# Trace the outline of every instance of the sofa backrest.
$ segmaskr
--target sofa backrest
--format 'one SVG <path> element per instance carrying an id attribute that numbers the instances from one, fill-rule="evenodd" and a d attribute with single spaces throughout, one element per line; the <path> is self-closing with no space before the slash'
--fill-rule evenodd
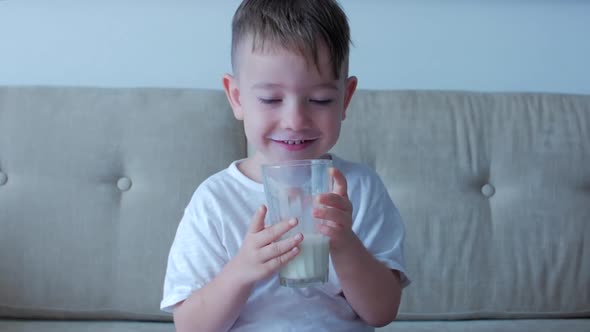
<path id="1" fill-rule="evenodd" d="M 407 238 L 405 248 L 407 267 L 413 282 L 404 292 L 399 319 L 444 319 L 552 317 L 590 317 L 590 97 L 556 94 L 476 93 L 409 91 L 360 91 L 353 99 L 345 121 L 341 138 L 334 151 L 343 157 L 368 163 L 381 175 L 406 224 Z"/>
<path id="2" fill-rule="evenodd" d="M 360 91 L 353 97 L 335 153 L 342 157 L 366 163 L 378 171 L 404 218 L 407 232 L 405 251 L 408 271 L 414 283 L 404 291 L 400 318 L 424 319 L 590 316 L 590 96 L 406 91 Z M 0 92 L 0 317 L 171 320 L 158 310 L 168 251 L 184 208 L 197 185 L 208 176 L 247 154 L 242 124 L 233 119 L 223 92 L 173 89 L 20 88 L 1 87 Z"/>
<path id="3" fill-rule="evenodd" d="M 0 187 L 0 317 L 73 318 L 171 319 L 159 311 L 167 255 L 180 218 L 196 186 L 208 176 L 246 153 L 244 134 L 239 122 L 234 120 L 224 94 L 219 91 L 202 91 L 171 89 L 22 88 L 2 87 L 0 91 L 0 170 L 6 179 Z"/>

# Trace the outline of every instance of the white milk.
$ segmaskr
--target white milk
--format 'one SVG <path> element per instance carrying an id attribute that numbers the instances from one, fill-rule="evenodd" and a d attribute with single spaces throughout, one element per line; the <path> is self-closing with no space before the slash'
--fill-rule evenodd
<path id="1" fill-rule="evenodd" d="M 300 253 L 280 270 L 279 275 L 282 284 L 288 286 L 305 286 L 308 284 L 319 282 L 326 282 L 328 279 L 329 257 L 329 245 L 328 238 L 320 234 L 304 233 L 304 240 L 299 245 Z"/>

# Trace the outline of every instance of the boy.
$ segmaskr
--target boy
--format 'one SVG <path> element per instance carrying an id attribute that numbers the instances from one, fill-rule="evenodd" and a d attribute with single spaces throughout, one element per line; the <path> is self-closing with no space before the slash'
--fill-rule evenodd
<path id="1" fill-rule="evenodd" d="M 176 329 L 182 331 L 373 331 L 372 326 L 383 326 L 395 319 L 400 302 L 401 290 L 409 281 L 405 275 L 402 249 L 404 229 L 397 211 L 378 176 L 367 167 L 346 161 L 327 153 L 337 141 L 342 121 L 357 84 L 356 77 L 348 77 L 349 28 L 345 14 L 334 0 L 245 0 L 236 11 L 232 25 L 232 64 L 234 75 L 223 76 L 223 84 L 235 117 L 243 121 L 247 139 L 256 151 L 252 156 L 234 162 L 226 169 L 210 177 L 198 187 L 185 211 L 170 252 L 161 309 L 173 312 Z M 313 215 L 328 221 L 320 226 L 320 232 L 329 237 L 331 258 L 329 282 L 319 286 L 298 289 L 279 286 L 277 270 L 297 255 L 303 234 L 278 240 L 298 222 L 292 219 L 265 228 L 266 209 L 260 169 L 262 164 L 286 160 L 332 158 L 333 193 L 318 195 Z"/>

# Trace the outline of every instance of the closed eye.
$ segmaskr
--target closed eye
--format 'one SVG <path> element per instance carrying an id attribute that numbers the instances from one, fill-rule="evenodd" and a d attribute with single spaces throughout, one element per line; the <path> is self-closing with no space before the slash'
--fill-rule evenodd
<path id="1" fill-rule="evenodd" d="M 273 98 L 258 98 L 258 101 L 263 104 L 275 104 L 281 102 L 281 99 Z"/>
<path id="2" fill-rule="evenodd" d="M 312 104 L 313 103 L 320 105 L 327 105 L 333 102 L 333 100 L 331 99 L 320 99 L 322 100 L 315 99 L 311 99 L 309 100 Z"/>

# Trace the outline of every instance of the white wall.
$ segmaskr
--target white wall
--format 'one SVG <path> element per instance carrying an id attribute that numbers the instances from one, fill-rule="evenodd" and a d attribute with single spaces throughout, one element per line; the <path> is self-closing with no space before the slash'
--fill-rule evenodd
<path id="1" fill-rule="evenodd" d="M 340 0 L 349 16 L 355 45 L 351 51 L 351 73 L 358 76 L 361 89 L 436 89 L 506 91 L 553 91 L 590 94 L 590 1 L 572 0 Z M 229 70 L 230 26 L 231 17 L 239 0 L 0 0 L 0 85 L 34 85 L 139 86 L 220 88 L 220 76 Z"/>

